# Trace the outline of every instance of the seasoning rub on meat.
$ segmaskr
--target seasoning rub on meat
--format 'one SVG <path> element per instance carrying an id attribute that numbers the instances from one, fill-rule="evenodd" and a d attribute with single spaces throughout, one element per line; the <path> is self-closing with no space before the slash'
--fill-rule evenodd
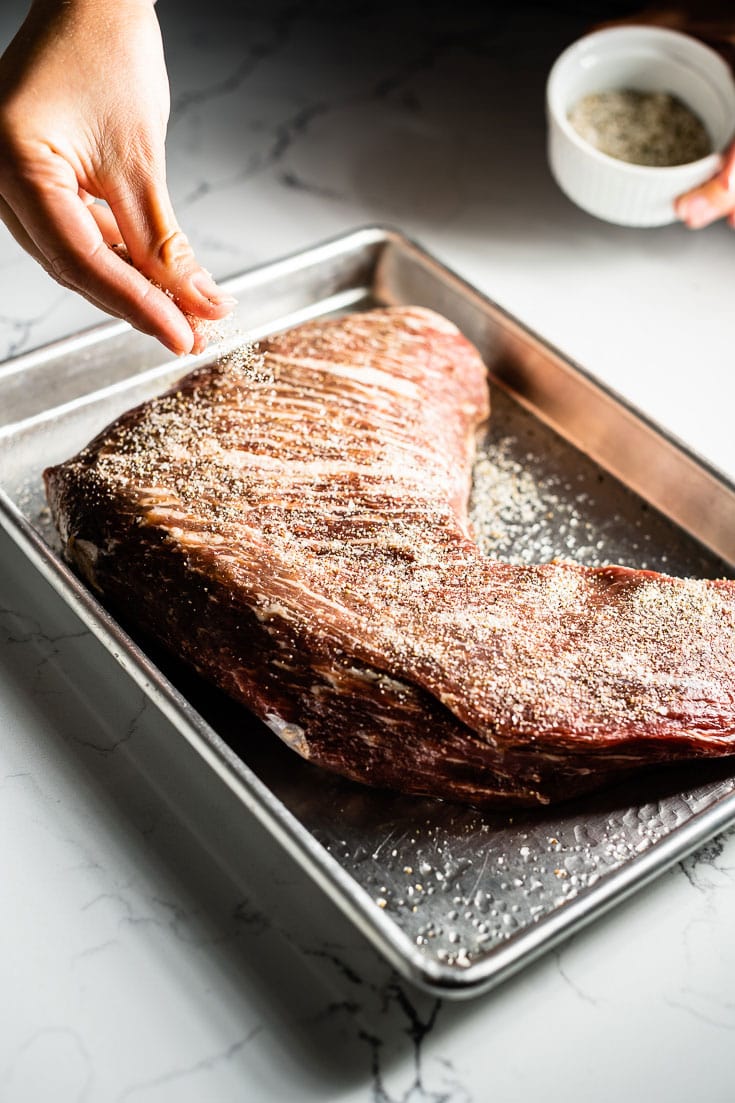
<path id="1" fill-rule="evenodd" d="M 475 434 L 488 415 L 487 374 L 478 354 L 451 323 L 423 308 L 394 308 L 307 324 L 263 342 L 260 357 L 236 356 L 195 370 L 172 391 L 125 414 L 74 458 L 45 472 L 49 500 L 69 560 L 104 598 L 250 709 L 309 761 L 367 784 L 480 804 L 549 802 L 598 786 L 609 779 L 655 761 L 730 754 L 735 750 L 735 585 L 731 582 L 684 580 L 614 566 L 592 569 L 569 564 L 514 566 L 488 560 L 473 543 L 466 512 Z"/>

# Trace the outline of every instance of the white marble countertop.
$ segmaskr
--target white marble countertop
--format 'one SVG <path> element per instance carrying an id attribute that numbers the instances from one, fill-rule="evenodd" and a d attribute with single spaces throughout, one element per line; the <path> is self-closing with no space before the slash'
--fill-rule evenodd
<path id="1" fill-rule="evenodd" d="M 400 981 L 254 820 L 233 819 L 231 799 L 185 755 L 175 765 L 161 758 L 162 720 L 4 536 L 0 535 L 0 1097 L 4 1103 L 216 1103 L 301 1100 L 386 1103 L 464 1103 L 489 1100 L 731 1100 L 735 1019 L 735 837 L 722 836 L 492 993 L 464 1004 L 439 1003 Z M 605 225 L 575 210 L 556 189 L 545 166 L 542 88 L 549 62 L 585 25 L 574 5 L 514 5 L 512 14 L 430 13 L 396 16 L 394 4 L 357 5 L 347 20 L 336 5 L 288 3 L 198 5 L 160 1 L 173 89 L 168 173 L 179 216 L 206 266 L 221 277 L 367 222 L 389 222 L 405 231 L 734 478 L 732 396 L 735 235 L 723 225 L 694 235 L 679 226 L 641 232 Z M 95 310 L 55 285 L 0 232 L 0 360 L 100 320 Z M 7 0 L 0 11 L 0 43 L 8 40 L 26 5 Z"/>

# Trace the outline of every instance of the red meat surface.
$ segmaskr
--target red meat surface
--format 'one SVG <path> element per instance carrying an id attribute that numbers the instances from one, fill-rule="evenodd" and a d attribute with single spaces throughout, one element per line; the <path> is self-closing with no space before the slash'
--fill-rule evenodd
<path id="1" fill-rule="evenodd" d="M 105 599 L 252 711 L 309 761 L 367 784 L 483 805 L 549 803 L 654 762 L 730 754 L 735 748 L 735 583 L 687 580 L 619 567 L 586 568 L 566 563 L 515 567 L 481 555 L 468 529 L 467 506 L 476 433 L 489 414 L 486 370 L 477 352 L 450 322 L 422 308 L 392 308 L 307 324 L 263 342 L 258 356 L 244 351 L 192 372 L 171 391 L 123 415 L 77 456 L 46 472 L 47 495 L 70 562 Z"/>

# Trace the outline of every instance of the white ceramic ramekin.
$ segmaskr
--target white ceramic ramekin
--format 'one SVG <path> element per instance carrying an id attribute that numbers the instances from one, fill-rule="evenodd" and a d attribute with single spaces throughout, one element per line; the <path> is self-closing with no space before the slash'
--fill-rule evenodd
<path id="1" fill-rule="evenodd" d="M 720 164 L 719 155 L 735 133 L 735 81 L 728 66 L 718 54 L 694 38 L 668 29 L 645 26 L 629 26 L 602 30 L 583 37 L 566 49 L 555 62 L 547 81 L 548 154 L 551 171 L 564 193 L 584 210 L 600 218 L 622 225 L 644 227 L 663 225 L 675 221 L 674 200 L 684 192 L 712 177 Z M 584 96 L 590 93 L 626 89 L 667 92 L 678 97 L 702 119 L 711 137 L 714 152 L 699 160 L 683 165 L 664 167 L 639 166 L 618 160 L 596 150 L 576 133 L 568 119 L 569 110 Z"/>

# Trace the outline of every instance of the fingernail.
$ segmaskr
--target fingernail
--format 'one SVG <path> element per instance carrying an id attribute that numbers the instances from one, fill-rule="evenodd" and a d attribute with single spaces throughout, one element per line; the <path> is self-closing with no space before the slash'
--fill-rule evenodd
<path id="1" fill-rule="evenodd" d="M 164 346 L 172 353 L 179 358 L 188 355 L 191 350 L 182 347 L 178 344 L 171 343 L 167 341 L 163 341 Z"/>
<path id="2" fill-rule="evenodd" d="M 190 283 L 194 290 L 205 299 L 218 305 L 235 306 L 238 300 L 223 292 L 217 285 L 211 276 L 206 270 L 201 269 L 193 274 L 190 279 Z"/>

